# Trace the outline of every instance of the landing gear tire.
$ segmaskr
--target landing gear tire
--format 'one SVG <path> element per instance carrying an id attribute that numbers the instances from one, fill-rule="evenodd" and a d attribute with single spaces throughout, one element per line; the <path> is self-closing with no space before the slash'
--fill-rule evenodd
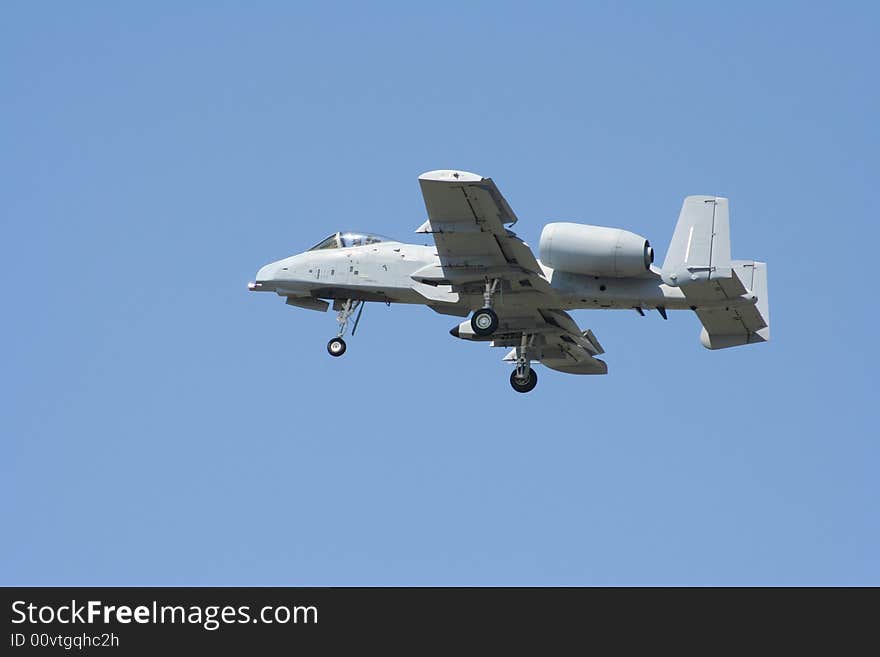
<path id="1" fill-rule="evenodd" d="M 342 356 L 346 350 L 346 345 L 345 341 L 341 338 L 337 337 L 329 341 L 327 345 L 327 350 L 330 355 L 336 357 Z"/>
<path id="2" fill-rule="evenodd" d="M 471 320 L 471 327 L 474 333 L 479 336 L 488 336 L 493 334 L 498 327 L 499 321 L 496 313 L 490 308 L 483 308 L 473 313 Z"/>
<path id="3" fill-rule="evenodd" d="M 529 370 L 528 378 L 524 381 L 517 377 L 516 371 L 511 373 L 510 382 L 514 390 L 521 393 L 527 393 L 534 389 L 537 384 L 537 375 L 534 369 Z"/>

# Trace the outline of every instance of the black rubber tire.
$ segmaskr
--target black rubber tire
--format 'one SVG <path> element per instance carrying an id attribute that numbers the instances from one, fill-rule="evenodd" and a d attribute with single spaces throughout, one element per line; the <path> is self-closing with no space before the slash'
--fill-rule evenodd
<path id="1" fill-rule="evenodd" d="M 536 387 L 538 378 L 534 369 L 530 368 L 529 373 L 529 379 L 525 382 L 521 382 L 516 376 L 516 372 L 515 370 L 511 373 L 510 382 L 514 390 L 521 393 L 528 393 Z"/>
<path id="2" fill-rule="evenodd" d="M 347 346 L 345 342 L 342 338 L 333 338 L 328 342 L 327 346 L 327 350 L 330 355 L 336 357 L 342 356 L 345 353 Z"/>
<path id="3" fill-rule="evenodd" d="M 497 330 L 499 323 L 497 315 L 491 308 L 484 308 L 474 312 L 471 318 L 471 327 L 474 333 L 478 336 L 487 336 L 491 335 Z"/>

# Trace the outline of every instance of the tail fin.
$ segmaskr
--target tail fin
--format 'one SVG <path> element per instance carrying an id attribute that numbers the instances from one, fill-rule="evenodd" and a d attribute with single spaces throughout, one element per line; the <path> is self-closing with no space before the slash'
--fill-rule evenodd
<path id="1" fill-rule="evenodd" d="M 677 224 L 662 269 L 663 281 L 672 286 L 683 286 L 692 282 L 731 278 L 731 267 L 728 199 L 723 197 L 707 196 L 688 196 L 684 200 Z"/>
<path id="2" fill-rule="evenodd" d="M 706 348 L 715 349 L 769 341 L 769 305 L 766 263 L 753 261 L 732 261 L 730 253 L 729 211 L 727 198 L 711 196 L 690 196 L 685 199 L 661 273 L 664 282 L 671 286 L 680 288 L 703 324 L 701 342 Z"/>

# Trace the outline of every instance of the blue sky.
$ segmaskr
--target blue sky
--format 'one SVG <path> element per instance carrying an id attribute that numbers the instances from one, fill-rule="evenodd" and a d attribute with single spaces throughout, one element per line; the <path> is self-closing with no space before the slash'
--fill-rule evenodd
<path id="1" fill-rule="evenodd" d="M 0 9 L 0 214 L 5 291 L 0 398 L 1 584 L 389 585 L 880 584 L 875 273 L 878 241 L 877 10 L 873 3 L 632 3 L 399 3 L 70 3 L 20 2 Z M 493 177 L 519 216 L 516 231 L 534 246 L 545 222 L 563 220 L 625 227 L 650 238 L 661 261 L 685 194 L 718 194 L 730 197 L 733 255 L 768 261 L 773 342 L 713 353 L 699 345 L 699 322 L 691 313 L 649 314 L 577 311 L 576 321 L 593 329 L 607 351 L 608 377 L 574 377 L 540 368 L 538 389 L 526 396 L 511 391 L 502 352 L 449 337 L 454 320 L 420 307 L 369 306 L 344 358 L 331 360 L 324 347 L 336 329 L 332 315 L 292 309 L 273 296 L 248 294 L 246 284 L 263 263 L 303 250 L 337 228 L 359 228 L 422 242 L 413 232 L 425 218 L 416 176 L 435 168 L 461 168 Z"/>

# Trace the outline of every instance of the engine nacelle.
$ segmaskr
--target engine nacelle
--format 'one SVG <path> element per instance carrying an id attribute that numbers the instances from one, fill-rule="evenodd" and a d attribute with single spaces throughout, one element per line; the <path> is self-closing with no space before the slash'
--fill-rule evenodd
<path id="1" fill-rule="evenodd" d="M 540 258 L 543 264 L 551 268 L 579 274 L 608 277 L 637 277 L 646 274 L 653 262 L 653 250 L 647 239 L 626 230 L 597 226 L 561 222 L 546 225 L 542 231 L 539 247 Z"/>

